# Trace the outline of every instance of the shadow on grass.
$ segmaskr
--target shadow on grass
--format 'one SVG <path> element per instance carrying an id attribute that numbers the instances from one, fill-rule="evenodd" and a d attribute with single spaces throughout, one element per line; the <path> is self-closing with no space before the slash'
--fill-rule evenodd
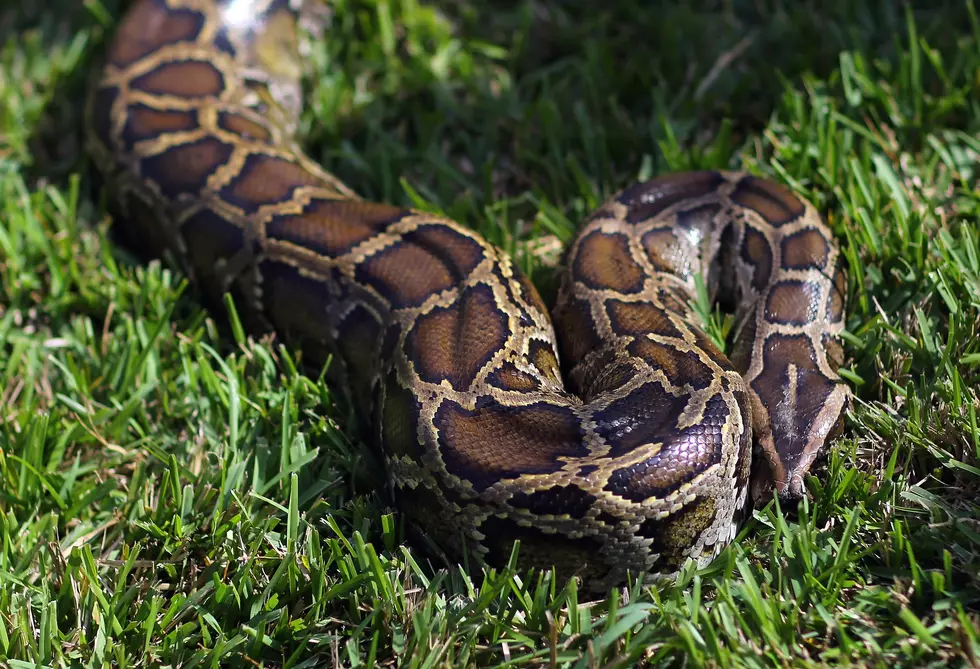
<path id="1" fill-rule="evenodd" d="M 890 62 L 907 41 L 906 6 L 915 17 L 919 33 L 940 51 L 954 47 L 958 32 L 950 29 L 950 16 L 967 16 L 966 3 L 919 0 L 907 3 L 804 0 L 797 2 L 652 2 L 633 0 L 563 2 L 513 1 L 483 2 L 439 0 L 424 4 L 442 13 L 477 67 L 452 73 L 447 85 L 409 68 L 383 85 L 375 63 L 361 60 L 372 51 L 353 40 L 331 54 L 355 68 L 350 77 L 364 76 L 384 91 L 369 104 L 338 120 L 334 130 L 310 127 L 311 150 L 326 157 L 339 141 L 356 148 L 361 157 L 353 167 L 340 162 L 330 166 L 368 196 L 406 198 L 391 175 L 372 176 L 372 165 L 383 164 L 382 172 L 399 171 L 429 188 L 440 200 L 452 199 L 462 186 L 456 174 L 443 179 L 431 161 L 418 159 L 434 147 L 454 165 L 496 165 L 498 174 L 483 199 L 509 196 L 527 189 L 539 189 L 560 203 L 577 175 L 605 187 L 617 188 L 635 174 L 644 155 L 654 157 L 653 170 L 663 169 L 656 144 L 664 139 L 663 122 L 668 122 L 681 145 L 708 143 L 724 118 L 733 121 L 733 144 L 764 126 L 787 82 L 798 83 L 804 73 L 826 78 L 839 64 L 839 52 L 852 48 Z M 0 14 L 0 42 L 10 48 L 40 49 L 51 54 L 50 88 L 30 93 L 43 99 L 43 112 L 30 126 L 28 177 L 61 184 L 75 171 L 88 176 L 83 157 L 83 101 L 102 52 L 104 33 L 99 21 L 117 21 L 130 2 L 110 0 L 88 6 L 73 0 L 44 3 L 19 0 Z M 374 41 L 376 20 L 344 24 L 347 29 L 367 26 L 364 37 Z M 362 16 L 373 8 L 368 2 L 351 2 Z M 511 89 L 510 96 L 500 91 L 504 81 Z"/>

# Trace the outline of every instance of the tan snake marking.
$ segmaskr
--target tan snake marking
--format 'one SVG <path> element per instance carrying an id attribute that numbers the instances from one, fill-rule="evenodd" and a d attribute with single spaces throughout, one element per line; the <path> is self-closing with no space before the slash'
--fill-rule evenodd
<path id="1" fill-rule="evenodd" d="M 732 539 L 747 503 L 754 434 L 763 465 L 753 477 L 788 498 L 803 495 L 803 477 L 840 422 L 850 394 L 838 376 L 845 282 L 838 248 L 814 207 L 777 184 L 746 175 L 716 172 L 673 174 L 628 187 L 589 217 L 564 261 L 553 324 L 539 294 L 508 257 L 469 229 L 435 215 L 363 201 L 303 154 L 292 138 L 301 101 L 296 17 L 307 13 L 283 0 L 138 0 L 120 23 L 90 107 L 90 150 L 106 178 L 114 211 L 130 244 L 153 257 L 169 253 L 212 300 L 231 290 L 251 332 L 277 332 L 317 361 L 336 353 L 343 383 L 370 421 L 399 508 L 452 558 L 468 553 L 483 563 L 501 564 L 519 538 L 523 566 L 551 567 L 600 587 L 622 581 L 627 572 L 672 575 L 689 556 L 703 565 Z M 713 295 L 736 306 L 736 332 L 730 362 L 704 334 L 690 305 L 698 275 L 705 275 Z"/>

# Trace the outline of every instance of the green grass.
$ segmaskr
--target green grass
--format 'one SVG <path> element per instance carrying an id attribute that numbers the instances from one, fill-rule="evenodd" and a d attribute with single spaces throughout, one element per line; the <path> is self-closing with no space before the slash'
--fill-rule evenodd
<path id="1" fill-rule="evenodd" d="M 336 391 L 295 371 L 293 353 L 273 342 L 237 341 L 219 330 L 181 278 L 156 264 L 135 266 L 107 240 L 108 222 L 80 147 L 82 97 L 121 2 L 15 2 L 0 10 L 0 659 L 7 666 L 631 666 L 978 666 L 980 662 L 980 192 L 980 25 L 977 6 L 964 0 L 903 3 L 836 0 L 678 2 L 337 0 L 330 37 L 314 47 L 304 133 L 313 154 L 365 196 L 442 210 L 504 245 L 547 291 L 552 273 L 535 249 L 553 238 L 566 243 L 589 208 L 635 178 L 676 169 L 740 166 L 784 182 L 819 205 L 840 239 L 850 271 L 846 375 L 858 396 L 843 440 L 809 484 L 812 499 L 792 515 L 770 503 L 711 567 L 660 590 L 633 586 L 593 603 L 545 574 L 494 573 L 481 580 L 463 569 L 430 565 L 412 545 L 382 489 L 383 476 Z"/>

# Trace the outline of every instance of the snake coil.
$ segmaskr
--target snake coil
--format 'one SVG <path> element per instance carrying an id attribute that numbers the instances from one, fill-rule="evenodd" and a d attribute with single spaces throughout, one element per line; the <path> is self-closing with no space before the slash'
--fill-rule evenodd
<path id="1" fill-rule="evenodd" d="M 627 572 L 671 576 L 688 557 L 703 565 L 732 540 L 749 499 L 750 479 L 789 498 L 803 495 L 803 476 L 840 424 L 850 394 L 839 377 L 845 284 L 839 249 L 813 206 L 777 184 L 744 174 L 717 172 L 672 174 L 628 187 L 589 216 L 560 269 L 560 287 L 552 320 L 536 289 L 507 256 L 471 230 L 432 214 L 363 201 L 304 154 L 293 139 L 301 98 L 296 25 L 308 9 L 283 0 L 138 0 L 121 21 L 91 99 L 88 146 L 106 181 L 123 236 L 149 256 L 169 254 L 211 299 L 230 291 L 251 332 L 277 332 L 317 361 L 335 354 L 343 383 L 369 420 L 399 508 L 450 556 L 474 555 L 482 563 L 500 564 L 520 539 L 522 563 L 579 575 L 597 588 L 622 581 Z M 702 274 L 716 298 L 735 304 L 736 328 L 730 360 L 705 335 L 690 304 Z M 760 466 L 750 475 L 754 437 Z"/>

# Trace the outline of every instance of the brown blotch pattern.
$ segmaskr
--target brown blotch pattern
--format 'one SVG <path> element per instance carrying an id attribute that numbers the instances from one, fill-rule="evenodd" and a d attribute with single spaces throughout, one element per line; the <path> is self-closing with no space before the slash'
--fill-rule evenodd
<path id="1" fill-rule="evenodd" d="M 513 363 L 505 362 L 487 376 L 487 380 L 489 384 L 499 389 L 509 391 L 528 392 L 536 390 L 540 388 L 540 383 L 536 377 L 517 368 Z"/>
<path id="2" fill-rule="evenodd" d="M 679 432 L 672 423 L 650 433 L 645 441 L 639 441 L 630 435 L 638 444 L 659 442 L 663 444 L 659 452 L 645 461 L 613 472 L 604 489 L 633 502 L 641 502 L 652 497 L 663 498 L 678 490 L 683 485 L 691 481 L 708 467 L 722 460 L 722 428 L 729 417 L 729 407 L 719 395 L 713 395 L 706 404 L 702 421 Z M 683 408 L 677 399 L 671 399 L 672 409 Z M 617 452 L 624 451 L 618 447 Z"/>
<path id="3" fill-rule="evenodd" d="M 332 301 L 326 283 L 303 274 L 295 267 L 286 263 L 272 260 L 265 260 L 260 267 L 262 278 L 262 294 L 265 311 L 271 321 L 276 324 L 276 329 L 285 335 L 287 340 L 298 338 L 308 341 L 323 343 L 332 341 L 330 327 L 327 317 L 328 309 Z M 313 363 L 320 364 L 324 360 L 314 359 Z"/>
<path id="4" fill-rule="evenodd" d="M 531 361 L 541 374 L 542 376 L 556 384 L 561 384 L 561 379 L 558 359 L 554 350 L 550 343 L 538 340 L 532 340 L 529 345 L 529 356 Z"/>
<path id="5" fill-rule="evenodd" d="M 721 173 L 706 171 L 665 175 L 627 188 L 616 199 L 630 208 L 626 221 L 632 224 L 644 222 L 657 216 L 670 207 L 689 198 L 704 196 L 714 192 L 725 180 Z"/>
<path id="6" fill-rule="evenodd" d="M 820 291 L 819 286 L 813 283 L 790 280 L 784 280 L 772 286 L 766 299 L 765 314 L 766 320 L 772 323 L 803 325 L 816 319 L 819 313 L 820 306 L 819 301 Z"/>
<path id="7" fill-rule="evenodd" d="M 690 308 L 683 299 L 676 291 L 665 287 L 660 287 L 657 291 L 657 298 L 664 308 L 674 314 L 681 315 L 685 320 L 689 320 Z"/>
<path id="8" fill-rule="evenodd" d="M 169 8 L 157 1 L 145 1 L 138 4 L 130 11 L 117 29 L 117 36 L 108 52 L 108 61 L 118 67 L 126 67 L 161 47 L 172 43 L 196 39 L 204 23 L 204 17 L 196 11 Z"/>
<path id="9" fill-rule="evenodd" d="M 253 212 L 262 206 L 288 201 L 296 189 L 306 186 L 322 186 L 320 179 L 299 164 L 285 158 L 256 153 L 247 156 L 241 169 L 234 179 L 221 190 L 221 197 L 246 212 Z"/>
<path id="10" fill-rule="evenodd" d="M 683 334 L 669 319 L 664 311 L 652 303 L 646 302 L 624 302 L 616 300 L 607 300 L 605 305 L 612 329 L 616 334 L 628 336 L 640 336 L 648 334 L 680 338 Z"/>
<path id="11" fill-rule="evenodd" d="M 806 229 L 785 237 L 781 243 L 782 266 L 791 269 L 806 269 L 810 268 L 823 269 L 826 265 L 829 254 L 829 246 L 827 241 L 821 233 L 814 229 Z"/>
<path id="12" fill-rule="evenodd" d="M 424 246 L 406 243 L 402 240 L 378 252 L 356 267 L 355 274 L 356 280 L 375 289 L 396 309 L 420 306 L 427 299 L 457 285 L 461 279 L 443 259 Z"/>
<path id="13" fill-rule="evenodd" d="M 769 282 L 774 261 L 771 248 L 768 239 L 764 234 L 752 227 L 746 226 L 741 246 L 740 253 L 742 259 L 753 266 L 753 274 L 752 285 L 758 291 L 763 291 Z"/>
<path id="14" fill-rule="evenodd" d="M 133 90 L 138 90 L 157 95 L 169 95 L 184 98 L 218 97 L 224 89 L 224 77 L 214 65 L 205 61 L 195 60 L 184 60 L 167 62 L 131 81 L 130 86 Z"/>
<path id="15" fill-rule="evenodd" d="M 796 220 L 805 213 L 805 205 L 795 194 L 783 185 L 767 181 L 752 176 L 748 176 L 741 179 L 731 195 L 733 201 L 756 212 L 776 228 Z"/>
<path id="16" fill-rule="evenodd" d="M 630 344 L 629 352 L 644 360 L 656 369 L 662 369 L 667 377 L 679 385 L 687 384 L 696 389 L 706 388 L 710 383 L 713 377 L 713 371 L 695 353 L 682 351 L 668 345 L 646 339 L 638 339 Z"/>
<path id="17" fill-rule="evenodd" d="M 652 264 L 658 271 L 676 273 L 680 270 L 677 263 L 678 259 L 683 257 L 687 251 L 686 245 L 679 240 L 671 228 L 656 228 L 644 234 L 641 242 Z"/>
<path id="18" fill-rule="evenodd" d="M 226 131 L 234 134 L 245 139 L 263 142 L 268 142 L 271 138 L 271 134 L 268 128 L 262 124 L 249 118 L 243 114 L 229 111 L 223 111 L 219 113 L 217 123 L 219 128 Z"/>
<path id="19" fill-rule="evenodd" d="M 563 459 L 587 456 L 588 451 L 582 442 L 582 433 L 578 418 L 568 408 L 546 403 L 539 403 L 523 407 L 514 407 L 500 404 L 487 397 L 475 410 L 470 411 L 450 400 L 445 400 L 436 412 L 434 423 L 439 432 L 439 449 L 449 470 L 471 482 L 476 490 L 481 491 L 504 478 L 512 478 L 530 474 L 550 474 L 560 469 Z"/>
<path id="20" fill-rule="evenodd" d="M 628 237 L 617 233 L 607 234 L 597 230 L 586 235 L 580 242 L 571 265 L 573 277 L 591 288 L 599 290 L 605 289 L 628 293 L 634 293 L 642 290 L 646 274 L 631 256 Z"/>
<path id="21" fill-rule="evenodd" d="M 126 121 L 121 134 L 121 140 L 126 150 L 131 151 L 137 142 L 158 137 L 166 133 L 192 130 L 198 126 L 196 113 L 192 111 L 170 110 L 157 110 L 142 104 L 129 105 L 126 114 Z"/>
<path id="22" fill-rule="evenodd" d="M 715 227 L 714 217 L 723 209 L 719 203 L 709 203 L 685 210 L 678 211 L 676 215 L 676 225 L 681 228 L 699 230 L 705 232 L 709 231 Z"/>
<path id="23" fill-rule="evenodd" d="M 433 383 L 439 383 L 447 379 L 456 390 L 466 390 L 473 382 L 480 371 L 505 344 L 509 334 L 506 317 L 498 308 L 488 286 L 478 285 L 464 291 L 459 300 L 449 307 L 440 307 L 420 316 L 406 338 L 405 352 L 422 380 Z"/>
<path id="24" fill-rule="evenodd" d="M 597 425 L 596 432 L 612 446 L 609 457 L 616 457 L 628 453 L 638 446 L 660 441 L 674 432 L 676 419 L 687 405 L 687 398 L 677 398 L 670 394 L 657 382 L 649 382 L 626 396 L 611 403 L 606 409 L 596 412 L 593 418 Z"/>
<path id="25" fill-rule="evenodd" d="M 185 194 L 196 194 L 206 189 L 208 178 L 229 159 L 233 150 L 232 146 L 214 138 L 209 137 L 200 140 L 172 147 L 160 154 L 144 158 L 141 162 L 142 175 L 156 183 L 166 198 L 173 199 Z"/>
<path id="26" fill-rule="evenodd" d="M 589 311 L 589 302 L 582 300 L 570 300 L 554 313 L 555 329 L 561 353 L 566 364 L 573 365 L 601 345 L 602 340 L 596 329 L 595 324 Z"/>
<path id="27" fill-rule="evenodd" d="M 326 256 L 335 257 L 347 253 L 360 243 L 374 236 L 393 222 L 401 219 L 406 211 L 395 207 L 359 201 L 313 199 L 301 213 L 277 215 L 267 223 L 266 232 L 268 237 L 306 247 Z"/>
<path id="28" fill-rule="evenodd" d="M 429 251 L 433 256 L 438 257 L 453 275 L 461 279 L 469 275 L 484 258 L 483 247 L 473 239 L 443 224 L 423 225 L 405 234 L 403 243 L 416 245 Z"/>

